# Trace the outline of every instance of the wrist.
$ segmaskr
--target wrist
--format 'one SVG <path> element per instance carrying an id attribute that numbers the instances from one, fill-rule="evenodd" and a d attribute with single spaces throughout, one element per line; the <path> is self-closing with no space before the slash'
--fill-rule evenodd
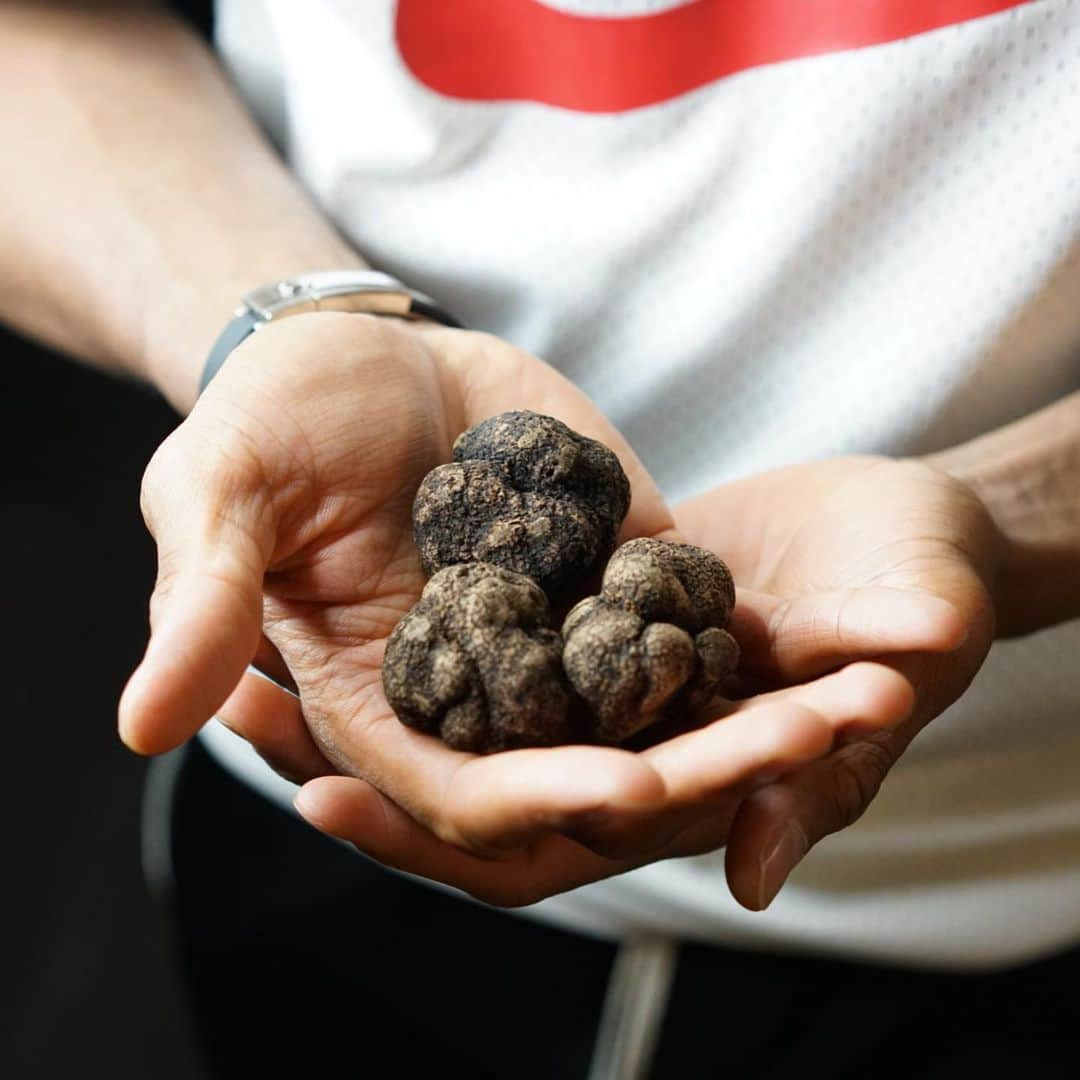
<path id="1" fill-rule="evenodd" d="M 1080 489 L 1080 395 L 1074 395 L 1032 416 L 966 443 L 929 456 L 923 460 L 963 483 L 985 507 L 1001 537 L 999 567 L 993 587 L 1000 637 L 1029 633 L 1080 615 L 1080 516 L 1077 512 L 1076 492 Z"/>
<path id="2" fill-rule="evenodd" d="M 136 342 L 131 368 L 140 376 L 154 385 L 182 415 L 188 412 L 198 397 L 199 382 L 209 351 L 247 293 L 270 282 L 284 279 L 297 273 L 321 270 L 364 269 L 367 265 L 361 257 L 335 237 L 324 243 L 283 245 L 272 253 L 252 255 L 235 261 L 211 275 L 177 274 L 164 294 L 144 306 L 139 328 L 133 336 Z"/>

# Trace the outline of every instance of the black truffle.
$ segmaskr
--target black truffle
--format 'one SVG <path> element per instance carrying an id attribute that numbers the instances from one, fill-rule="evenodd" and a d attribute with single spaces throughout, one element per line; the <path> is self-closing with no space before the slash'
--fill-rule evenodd
<path id="1" fill-rule="evenodd" d="M 491 564 L 474 562 L 444 568 L 428 581 L 420 600 L 391 633 L 383 663 L 383 679 L 386 696 L 401 721 L 423 732 L 440 736 L 452 748 L 481 753 L 531 746 L 548 746 L 569 741 L 568 707 L 570 696 L 561 664 L 561 637 L 551 626 L 547 597 L 531 579 Z"/>
<path id="2" fill-rule="evenodd" d="M 661 718 L 680 712 L 700 714 L 718 699 L 723 680 L 734 671 L 739 653 L 736 641 L 724 630 L 735 601 L 733 581 L 726 565 L 712 553 L 691 545 L 639 538 L 620 546 L 607 565 L 600 596 L 588 597 L 571 610 L 563 625 L 563 666 L 573 688 L 588 707 L 596 740 L 619 744 Z"/>
<path id="3" fill-rule="evenodd" d="M 425 477 L 415 499 L 413 513 L 415 539 L 425 571 L 430 575 L 451 564 L 486 561 L 532 578 L 552 597 L 584 581 L 610 554 L 630 503 L 630 484 L 615 454 L 601 443 L 581 435 L 554 418 L 527 411 L 514 411 L 495 416 L 464 432 L 453 445 L 454 462 L 435 469 Z"/>

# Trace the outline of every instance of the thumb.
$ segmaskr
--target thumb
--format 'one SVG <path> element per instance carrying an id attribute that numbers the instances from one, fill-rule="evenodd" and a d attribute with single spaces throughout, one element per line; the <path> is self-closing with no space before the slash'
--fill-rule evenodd
<path id="1" fill-rule="evenodd" d="M 129 748 L 143 754 L 161 753 L 183 743 L 208 721 L 236 687 L 259 645 L 262 625 L 262 583 L 270 547 L 259 534 L 267 517 L 259 511 L 260 498 L 236 493 L 252 486 L 230 482 L 218 468 L 210 481 L 196 482 L 188 469 L 170 468 L 160 450 L 143 479 L 143 513 L 158 545 L 158 576 L 151 602 L 151 636 L 144 658 L 129 680 L 119 704 L 119 735 Z"/>
<path id="2" fill-rule="evenodd" d="M 909 723 L 899 728 L 851 743 L 750 795 L 740 806 L 730 830 L 725 858 L 728 883 L 735 900 L 750 910 L 759 911 L 768 907 L 799 862 L 818 841 L 853 824 L 868 808 L 889 771 L 915 733 Z"/>
<path id="3" fill-rule="evenodd" d="M 740 588 L 729 629 L 739 642 L 746 665 L 764 675 L 792 682 L 804 681 L 854 661 L 893 652 L 953 652 L 965 642 L 969 629 L 958 607 L 943 598 L 915 590 L 876 586 L 804 594 L 785 599 Z"/>

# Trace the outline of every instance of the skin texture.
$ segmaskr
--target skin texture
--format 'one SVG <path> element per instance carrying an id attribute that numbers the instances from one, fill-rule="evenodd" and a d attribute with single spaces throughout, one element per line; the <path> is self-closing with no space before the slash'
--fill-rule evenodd
<path id="1" fill-rule="evenodd" d="M 532 577 L 549 595 L 558 596 L 577 586 L 607 559 L 630 504 L 630 485 L 616 455 L 600 443 L 574 432 L 556 419 L 529 411 L 513 411 L 486 420 L 458 436 L 453 448 L 454 462 L 432 470 L 419 487 L 413 508 L 414 534 L 424 569 L 431 575 L 446 566 L 480 560 Z"/>
<path id="2" fill-rule="evenodd" d="M 382 672 L 386 697 L 400 721 L 422 732 L 437 735 L 453 749 L 482 753 L 532 746 L 551 746 L 571 740 L 568 713 L 570 695 L 562 669 L 560 635 L 552 628 L 546 595 L 530 578 L 484 562 L 454 565 L 441 570 L 426 584 L 420 600 L 395 628 L 388 641 Z"/>
<path id="3" fill-rule="evenodd" d="M 734 671 L 739 653 L 737 642 L 724 629 L 736 598 L 730 571 L 715 554 L 689 545 L 642 538 L 627 542 L 614 553 L 605 571 L 600 596 L 587 598 L 572 609 L 563 626 L 563 664 L 573 688 L 587 704 L 594 737 L 603 742 L 620 743 L 668 715 L 674 719 L 699 715 L 717 703 L 723 681 Z"/>

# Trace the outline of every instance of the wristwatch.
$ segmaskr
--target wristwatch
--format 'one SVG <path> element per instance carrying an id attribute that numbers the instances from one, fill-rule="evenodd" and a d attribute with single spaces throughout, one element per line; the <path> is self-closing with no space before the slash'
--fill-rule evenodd
<path id="1" fill-rule="evenodd" d="M 271 321 L 295 314 L 317 311 L 335 311 L 376 314 L 431 321 L 459 329 L 462 325 L 426 295 L 410 288 L 387 273 L 357 269 L 308 273 L 261 287 L 247 294 L 209 353 L 199 384 L 200 395 L 233 350 L 250 335 Z"/>

